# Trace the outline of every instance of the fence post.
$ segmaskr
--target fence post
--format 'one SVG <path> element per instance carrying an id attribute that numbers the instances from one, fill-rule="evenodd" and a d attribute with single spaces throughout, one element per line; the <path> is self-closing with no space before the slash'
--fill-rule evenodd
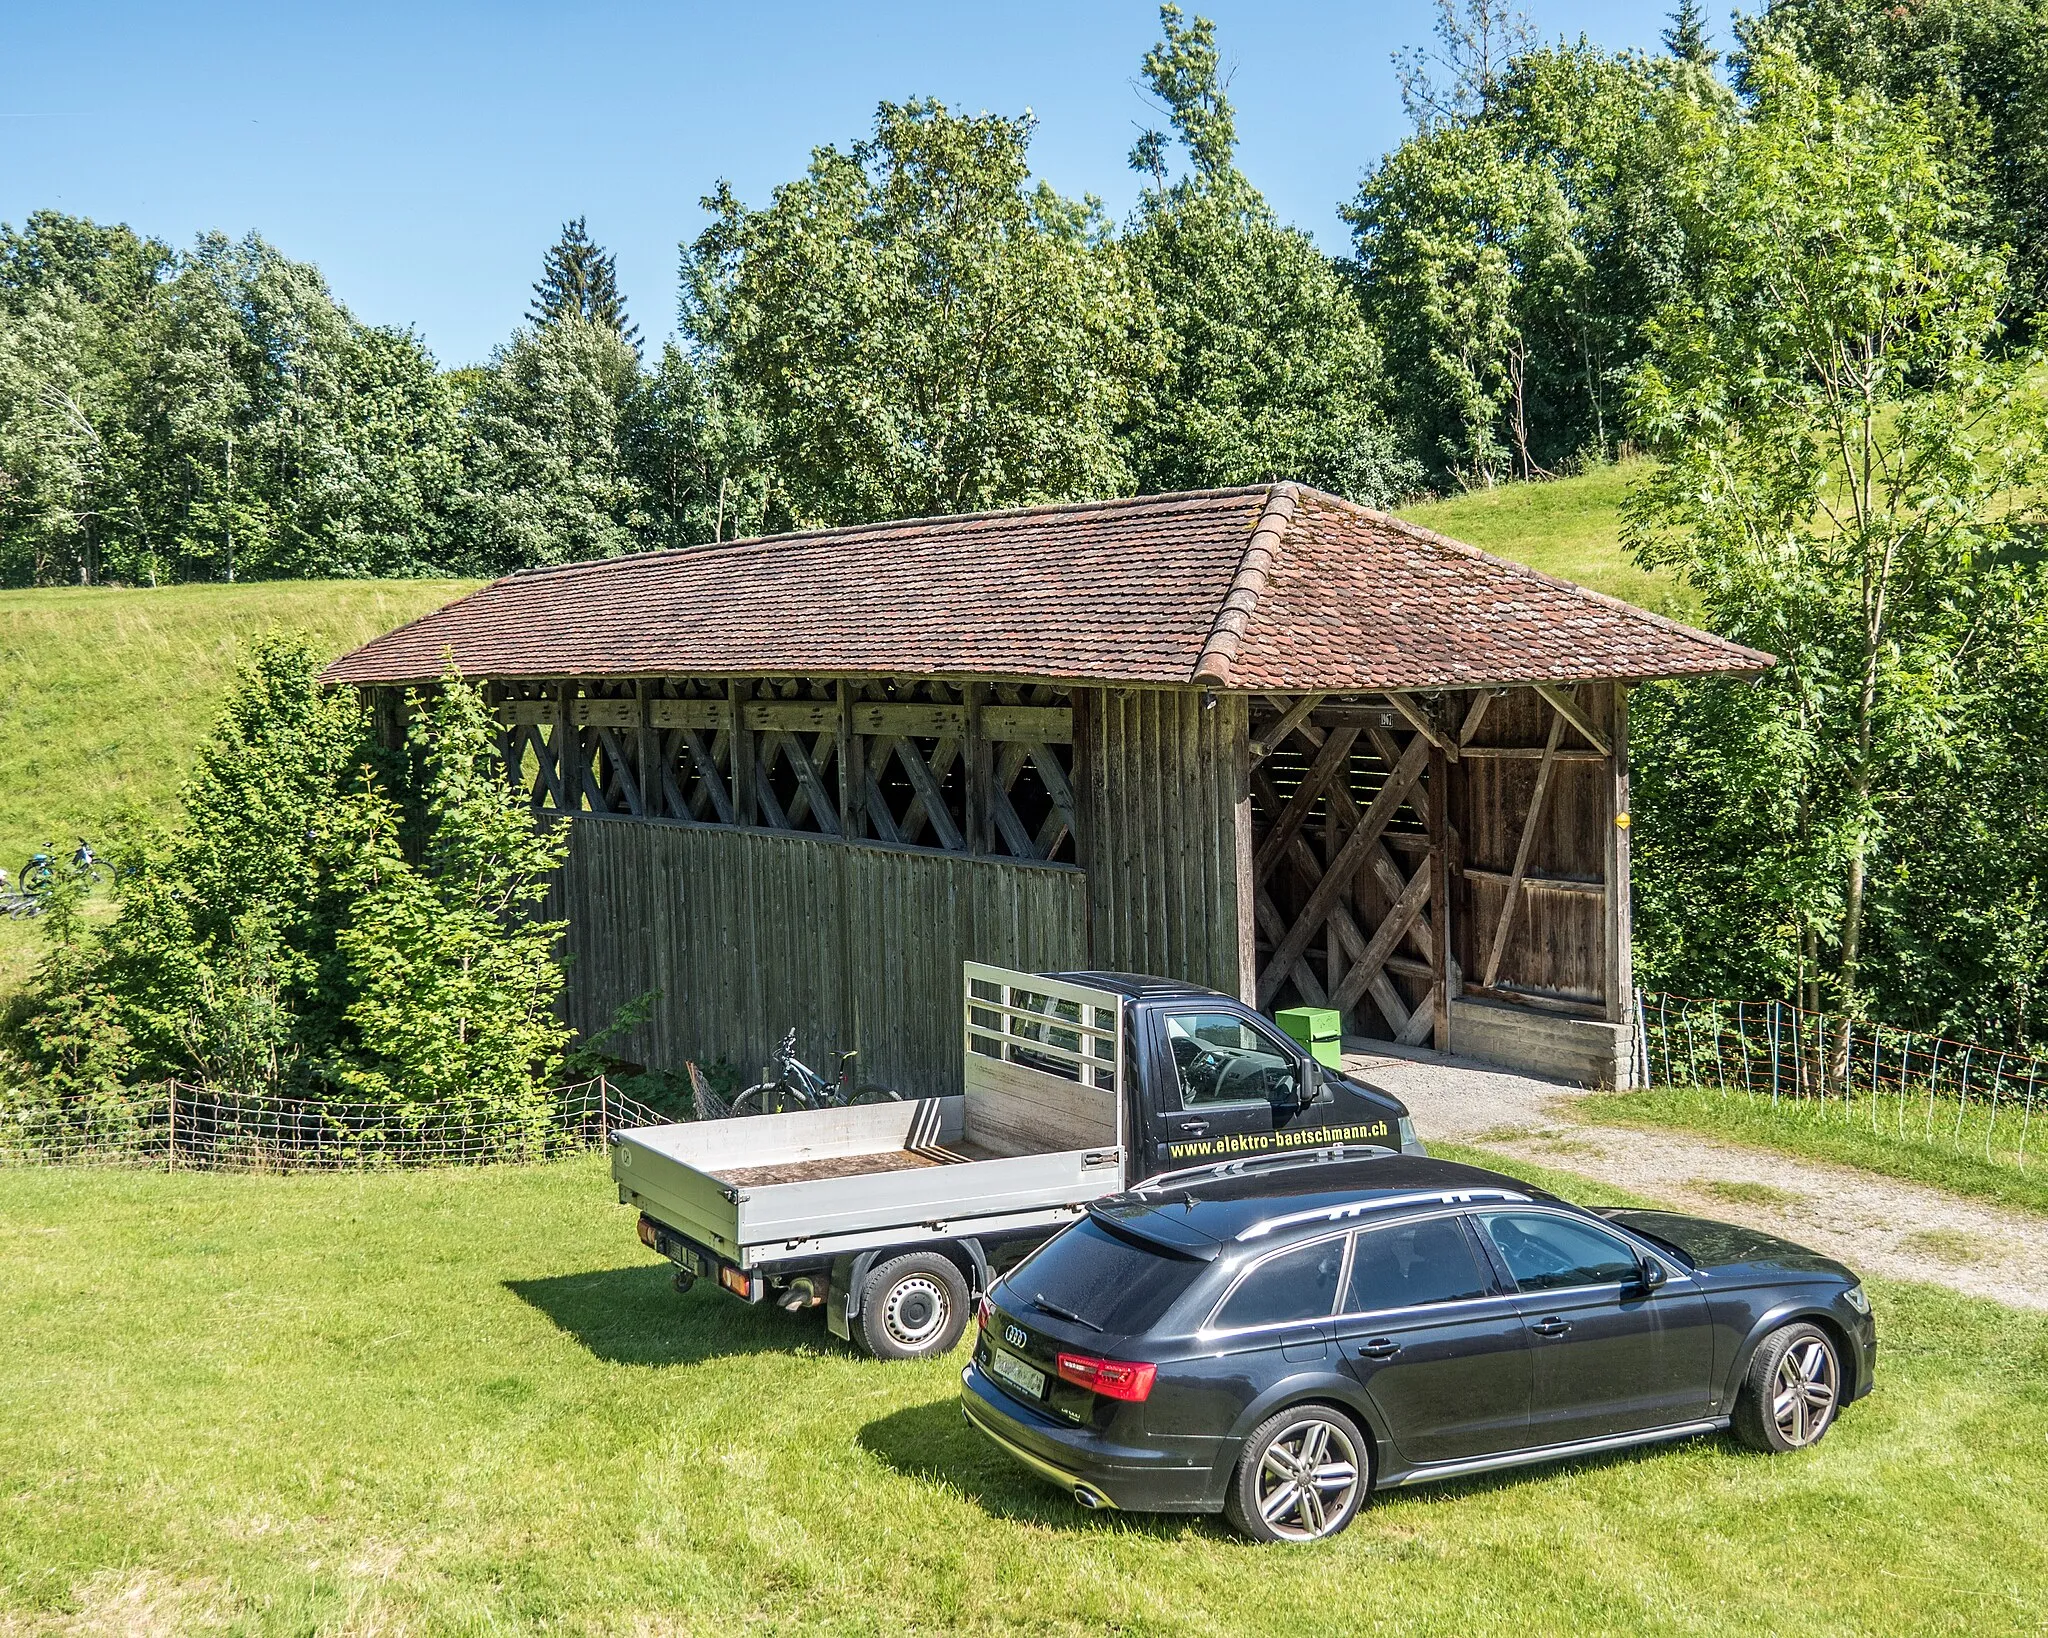
<path id="1" fill-rule="evenodd" d="M 168 1123 L 169 1139 L 168 1166 L 174 1170 L 177 1165 L 177 1082 L 173 1079 L 167 1083 L 169 1104 L 169 1119 Z"/>

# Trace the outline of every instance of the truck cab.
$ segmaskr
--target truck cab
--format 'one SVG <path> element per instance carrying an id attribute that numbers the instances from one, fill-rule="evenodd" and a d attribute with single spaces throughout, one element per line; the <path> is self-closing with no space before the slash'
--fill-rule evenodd
<path id="1" fill-rule="evenodd" d="M 1130 1181 L 1237 1157 L 1344 1144 L 1418 1150 L 1407 1108 L 1389 1093 L 1323 1065 L 1267 1019 L 1238 1000 L 1195 984 L 1116 972 L 1076 971 L 1043 976 L 1120 996 L 1124 1001 L 1127 1115 Z"/>

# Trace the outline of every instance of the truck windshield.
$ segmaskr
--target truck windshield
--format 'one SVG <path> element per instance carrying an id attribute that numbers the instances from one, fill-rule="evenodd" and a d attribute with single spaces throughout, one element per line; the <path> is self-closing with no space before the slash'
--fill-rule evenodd
<path id="1" fill-rule="evenodd" d="M 1146 1249 L 1108 1231 L 1086 1218 L 1059 1235 L 1005 1277 L 1005 1306 L 1020 1307 L 1042 1297 L 1048 1310 L 1062 1310 L 1103 1331 L 1127 1334 L 1145 1330 L 1157 1322 L 1207 1265 L 1201 1262 Z"/>

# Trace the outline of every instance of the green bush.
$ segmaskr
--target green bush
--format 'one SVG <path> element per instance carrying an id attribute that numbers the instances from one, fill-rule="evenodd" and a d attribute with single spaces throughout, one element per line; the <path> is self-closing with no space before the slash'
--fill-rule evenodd
<path id="1" fill-rule="evenodd" d="M 540 829 L 498 771 L 492 721 L 479 693 L 454 674 L 410 701 L 408 744 L 397 753 L 380 747 L 355 696 L 320 688 L 315 650 L 303 634 L 272 635 L 255 644 L 183 791 L 183 821 L 171 832 L 132 822 L 113 847 L 115 916 L 95 923 L 73 885 L 54 896 L 38 978 L 10 1019 L 17 1075 L 45 1100 L 84 1117 L 121 1104 L 126 1089 L 178 1078 L 256 1102 L 337 1098 L 367 1104 L 396 1121 L 541 1117 L 569 1035 L 554 1013 L 562 982 L 558 924 L 537 919 L 548 877 L 564 856 L 560 831 Z"/>

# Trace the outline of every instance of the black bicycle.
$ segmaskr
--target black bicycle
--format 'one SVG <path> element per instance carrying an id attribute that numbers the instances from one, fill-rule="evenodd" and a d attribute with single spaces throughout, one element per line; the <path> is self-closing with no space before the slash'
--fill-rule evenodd
<path id="1" fill-rule="evenodd" d="M 835 1053 L 834 1078 L 829 1081 L 796 1057 L 796 1033 L 793 1028 L 786 1033 L 775 1060 L 763 1069 L 763 1079 L 735 1095 L 729 1109 L 734 1116 L 860 1105 L 901 1100 L 901 1093 L 877 1083 L 856 1083 L 853 1071 L 858 1052 Z"/>

